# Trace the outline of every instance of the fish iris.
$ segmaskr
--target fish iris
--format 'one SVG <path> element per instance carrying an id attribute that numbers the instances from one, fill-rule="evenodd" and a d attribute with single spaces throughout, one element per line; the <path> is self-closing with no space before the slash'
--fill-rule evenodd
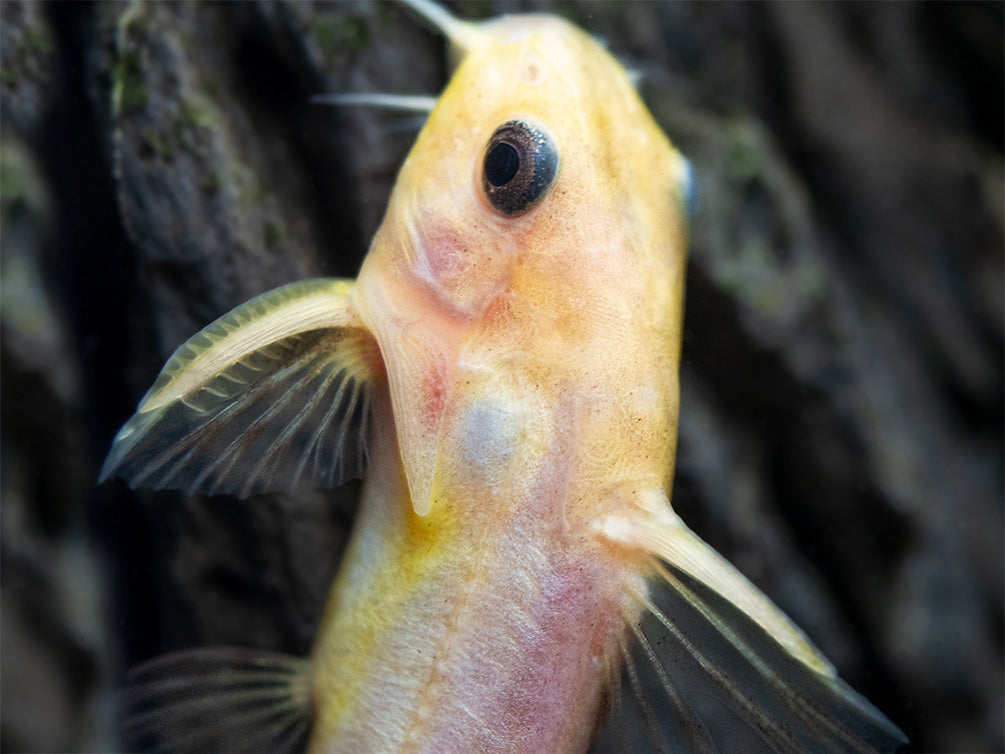
<path id="1" fill-rule="evenodd" d="M 544 198 L 555 179 L 558 166 L 558 154 L 552 138 L 543 127 L 523 120 L 512 120 L 498 127 L 487 143 L 482 169 L 482 190 L 495 211 L 507 217 L 517 217 L 529 211 Z"/>

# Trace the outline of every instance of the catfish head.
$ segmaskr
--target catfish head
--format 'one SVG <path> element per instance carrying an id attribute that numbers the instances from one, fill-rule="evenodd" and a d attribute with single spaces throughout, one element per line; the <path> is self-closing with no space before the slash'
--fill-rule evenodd
<path id="1" fill-rule="evenodd" d="M 653 121 L 621 65 L 592 37 L 555 16 L 517 15 L 476 23 L 454 21 L 448 30 L 459 64 L 402 168 L 386 214 L 358 277 L 356 308 L 360 319 L 375 337 L 387 369 L 398 441 L 415 512 L 425 516 L 440 496 L 497 490 L 512 499 L 521 497 L 514 488 L 550 468 L 577 466 L 597 488 L 636 480 L 657 489 L 671 477 L 674 458 L 686 227 L 684 207 L 690 173 L 687 163 Z M 555 428 L 568 435 L 559 443 Z"/>

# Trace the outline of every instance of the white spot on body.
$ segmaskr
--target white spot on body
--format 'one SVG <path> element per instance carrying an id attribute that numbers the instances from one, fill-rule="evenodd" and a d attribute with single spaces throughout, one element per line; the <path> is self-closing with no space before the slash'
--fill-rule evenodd
<path id="1" fill-rule="evenodd" d="M 479 398 L 466 408 L 463 416 L 462 443 L 462 456 L 466 464 L 479 469 L 487 482 L 492 483 L 498 481 L 512 454 L 519 434 L 519 423 L 512 411 L 499 401 L 492 398 Z"/>

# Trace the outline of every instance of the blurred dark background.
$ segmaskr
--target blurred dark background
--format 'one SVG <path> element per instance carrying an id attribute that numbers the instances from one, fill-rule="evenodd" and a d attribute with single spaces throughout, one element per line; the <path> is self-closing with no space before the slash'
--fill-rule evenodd
<path id="1" fill-rule="evenodd" d="M 686 520 L 775 599 L 837 664 L 841 674 L 909 733 L 912 751 L 1003 751 L 1003 736 L 1003 133 L 1003 3 L 816 4 L 556 2 L 537 5 L 471 1 L 451 5 L 471 19 L 529 7 L 558 11 L 607 41 L 612 51 L 643 76 L 641 90 L 662 125 L 693 163 L 701 185 L 687 284 L 680 455 L 673 503 Z M 255 294 L 292 280 L 321 275 L 354 276 L 419 121 L 397 113 L 309 105 L 311 94 L 330 92 L 436 93 L 448 76 L 442 41 L 397 6 L 383 3 L 30 3 L 0 2 L 2 265 L 2 666 L 0 747 L 7 751 L 111 751 L 117 749 L 115 692 L 128 665 L 176 647 L 225 643 L 307 653 L 352 516 L 357 486 L 301 498 L 213 499 L 130 493 L 120 481 L 97 488 L 94 481 L 109 442 L 174 348 L 208 322 Z"/>

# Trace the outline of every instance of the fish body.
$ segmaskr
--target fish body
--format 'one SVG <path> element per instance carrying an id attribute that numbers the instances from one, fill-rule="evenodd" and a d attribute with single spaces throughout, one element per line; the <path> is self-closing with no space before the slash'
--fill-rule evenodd
<path id="1" fill-rule="evenodd" d="M 581 30 L 554 16 L 515 16 L 496 21 L 460 64 L 405 164 L 357 283 L 357 311 L 385 354 L 391 401 L 378 409 L 376 426 L 397 428 L 374 444 L 372 476 L 360 507 L 363 512 L 315 652 L 327 684 L 314 738 L 319 747 L 348 731 L 354 743 L 370 749 L 404 741 L 426 751 L 484 751 L 505 740 L 538 751 L 583 750 L 588 742 L 627 607 L 625 582 L 642 574 L 596 530 L 597 521 L 633 505 L 633 495 L 665 486 L 673 463 L 685 232 L 681 197 L 684 162 L 647 113 L 617 62 Z M 530 115 L 547 129 L 561 163 L 547 196 L 535 210 L 515 218 L 500 214 L 484 199 L 478 168 L 495 129 Z M 362 711 L 380 707 L 384 726 L 374 742 Z M 367 641 L 396 649 L 372 665 L 373 651 L 358 651 Z"/>
<path id="2" fill-rule="evenodd" d="M 685 527 L 667 501 L 675 454 L 689 167 L 648 113 L 621 65 L 595 39 L 558 17 L 526 14 L 476 23 L 443 21 L 460 61 L 401 170 L 382 223 L 356 281 L 309 281 L 263 295 L 216 322 L 179 349 L 116 440 L 102 475 L 121 474 L 132 483 L 242 493 L 336 483 L 363 467 L 354 436 L 365 439 L 367 477 L 352 538 L 341 566 L 308 664 L 284 666 L 277 704 L 292 731 L 300 704 L 312 714 L 309 751 L 585 751 L 627 672 L 653 738 L 675 748 L 713 748 L 724 739 L 692 714 L 675 687 L 675 669 L 640 628 L 647 615 L 712 678 L 708 687 L 775 750 L 807 750 L 806 741 L 843 742 L 849 750 L 894 747 L 903 734 L 838 680 L 828 662 L 767 598 Z M 168 746 L 193 719 L 168 696 L 171 661 L 139 674 L 135 685 L 145 727 L 164 734 Z M 639 643 L 663 684 L 664 699 L 643 699 L 628 646 Z M 761 675 L 754 691 L 702 649 L 719 640 Z M 699 626 L 689 635 L 658 599 L 671 593 Z M 677 725 L 662 730 L 653 709 L 673 708 Z M 762 698 L 776 700 L 778 715 L 762 712 Z"/>

